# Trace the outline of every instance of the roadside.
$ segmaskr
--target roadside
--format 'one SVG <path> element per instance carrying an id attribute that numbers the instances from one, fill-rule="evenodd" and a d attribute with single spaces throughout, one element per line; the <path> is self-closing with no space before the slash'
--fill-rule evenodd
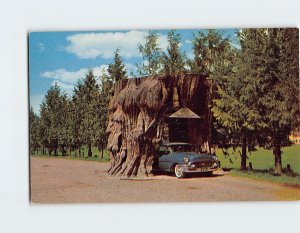
<path id="1" fill-rule="evenodd" d="M 221 174 L 214 175 L 213 177 L 197 177 L 184 179 L 180 179 L 170 176 L 157 176 L 144 179 L 126 179 L 118 177 L 111 177 L 107 176 L 106 171 L 109 166 L 109 162 L 97 163 L 90 161 L 85 161 L 49 158 L 31 157 L 31 199 L 33 203 L 105 203 L 128 202 L 200 202 L 223 201 L 264 201 L 287 200 L 300 200 L 300 189 L 270 182 L 260 181 Z"/>

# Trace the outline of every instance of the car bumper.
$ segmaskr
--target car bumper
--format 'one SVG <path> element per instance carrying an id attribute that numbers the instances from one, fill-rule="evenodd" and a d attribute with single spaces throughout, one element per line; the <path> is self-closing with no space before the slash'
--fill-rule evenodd
<path id="1" fill-rule="evenodd" d="M 193 167 L 190 165 L 184 165 L 182 166 L 183 168 L 183 172 L 186 173 L 195 173 L 208 172 L 212 172 L 217 170 L 221 167 L 217 166 L 207 167 L 196 168 L 198 167 Z"/>

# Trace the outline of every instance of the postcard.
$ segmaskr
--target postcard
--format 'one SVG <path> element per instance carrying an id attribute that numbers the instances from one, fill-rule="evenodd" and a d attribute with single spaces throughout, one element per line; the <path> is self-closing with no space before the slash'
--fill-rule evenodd
<path id="1" fill-rule="evenodd" d="M 300 138 L 299 115 L 299 34 L 298 28 L 236 28 L 232 29 L 213 29 L 88 31 L 30 32 L 28 36 L 29 44 L 29 142 L 31 203 L 117 203 L 271 201 L 300 200 Z"/>

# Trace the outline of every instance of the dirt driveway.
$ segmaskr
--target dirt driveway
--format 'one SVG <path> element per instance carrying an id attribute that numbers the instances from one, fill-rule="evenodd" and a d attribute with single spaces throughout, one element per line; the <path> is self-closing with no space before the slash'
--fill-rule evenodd
<path id="1" fill-rule="evenodd" d="M 157 176 L 144 179 L 135 179 L 131 180 L 114 177 L 107 177 L 106 172 L 110 163 L 103 163 L 62 159 L 31 157 L 31 199 L 32 203 L 83 203 L 134 202 L 189 202 L 232 201 L 262 201 L 285 200 L 300 200 L 300 189 L 287 186 L 244 178 L 233 177 L 227 174 L 221 173 L 212 177 L 198 177 L 183 179 L 179 179 L 169 176 Z"/>

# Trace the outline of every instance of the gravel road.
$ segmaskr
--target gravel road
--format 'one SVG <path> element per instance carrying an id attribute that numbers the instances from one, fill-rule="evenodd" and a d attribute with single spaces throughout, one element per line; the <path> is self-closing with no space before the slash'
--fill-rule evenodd
<path id="1" fill-rule="evenodd" d="M 211 177 L 197 177 L 182 179 L 178 179 L 174 177 L 162 175 L 151 177 L 144 179 L 126 179 L 118 177 L 111 177 L 107 176 L 106 171 L 109 167 L 109 163 L 101 163 L 88 161 L 48 158 L 31 157 L 31 199 L 32 203 L 101 203 L 142 202 L 200 202 L 223 201 L 263 201 L 286 200 L 300 200 L 300 189 L 288 186 L 263 181 L 259 181 L 246 178 L 240 178 L 231 176 L 225 173 L 219 173 Z"/>

